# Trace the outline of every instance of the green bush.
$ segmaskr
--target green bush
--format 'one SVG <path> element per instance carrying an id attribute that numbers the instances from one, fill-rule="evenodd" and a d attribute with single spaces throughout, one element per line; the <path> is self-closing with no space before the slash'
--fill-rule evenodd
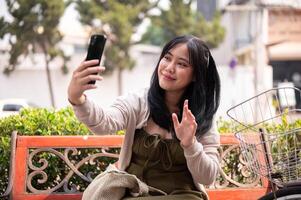
<path id="1" fill-rule="evenodd" d="M 10 136 L 13 130 L 17 130 L 19 134 L 26 135 L 85 135 L 91 132 L 81 123 L 77 119 L 74 114 L 72 109 L 69 107 L 67 108 L 56 111 L 52 109 L 38 108 L 34 108 L 22 109 L 19 115 L 14 115 L 1 119 L 0 120 L 0 137 Z"/>

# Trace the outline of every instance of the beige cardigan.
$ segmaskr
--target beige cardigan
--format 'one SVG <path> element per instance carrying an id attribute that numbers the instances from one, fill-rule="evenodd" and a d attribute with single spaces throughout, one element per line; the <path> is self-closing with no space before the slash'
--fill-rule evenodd
<path id="1" fill-rule="evenodd" d="M 124 170 L 130 165 L 135 130 L 145 126 L 149 117 L 149 109 L 147 101 L 147 95 L 148 89 L 144 89 L 136 93 L 133 93 L 123 96 L 118 97 L 114 103 L 110 108 L 105 110 L 93 102 L 88 97 L 84 103 L 78 106 L 73 106 L 77 118 L 87 126 L 90 130 L 96 134 L 107 134 L 109 133 L 114 134 L 116 131 L 125 129 L 126 133 L 119 158 L 118 166 L 120 170 Z M 216 127 L 216 123 L 214 122 L 211 129 L 207 132 L 192 145 L 184 149 L 184 154 L 186 158 L 188 167 L 197 188 L 202 191 L 205 191 L 203 185 L 209 185 L 213 183 L 218 173 L 219 167 L 219 155 L 217 149 L 220 144 L 220 138 Z"/>

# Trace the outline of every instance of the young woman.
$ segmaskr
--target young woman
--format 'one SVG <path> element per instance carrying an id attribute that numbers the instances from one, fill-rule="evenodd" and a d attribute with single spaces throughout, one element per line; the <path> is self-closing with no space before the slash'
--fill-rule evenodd
<path id="1" fill-rule="evenodd" d="M 219 105 L 220 93 L 220 82 L 215 63 L 206 44 L 198 38 L 193 36 L 181 36 L 173 39 L 164 46 L 158 63 L 152 76 L 150 88 L 137 93 L 119 97 L 109 109 L 104 110 L 84 95 L 85 90 L 95 89 L 96 85 L 87 84 L 92 80 L 100 81 L 103 77 L 92 74 L 102 72 L 105 68 L 100 66 L 92 67 L 97 61 L 84 61 L 74 72 L 68 90 L 69 101 L 73 106 L 76 115 L 80 121 L 86 124 L 88 128 L 96 134 L 103 134 L 114 133 L 125 128 L 126 132 L 118 164 L 119 169 L 135 175 L 144 182 L 169 194 L 165 196 L 161 196 L 139 197 L 139 199 L 207 199 L 203 186 L 213 183 L 218 172 L 219 166 L 218 148 L 220 144 L 219 137 L 214 119 L 214 115 Z"/>

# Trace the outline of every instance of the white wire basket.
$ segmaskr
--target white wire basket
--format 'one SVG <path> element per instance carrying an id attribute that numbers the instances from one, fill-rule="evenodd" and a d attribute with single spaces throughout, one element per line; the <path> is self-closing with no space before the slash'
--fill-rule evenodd
<path id="1" fill-rule="evenodd" d="M 259 94 L 231 108 L 227 111 L 227 115 L 233 120 L 234 124 L 233 128 L 237 139 L 239 140 L 243 157 L 251 171 L 267 178 L 278 186 L 282 187 L 287 184 L 301 181 L 301 109 L 296 109 L 296 97 L 300 98 L 301 91 L 293 87 L 285 87 L 281 88 L 274 88 Z"/>

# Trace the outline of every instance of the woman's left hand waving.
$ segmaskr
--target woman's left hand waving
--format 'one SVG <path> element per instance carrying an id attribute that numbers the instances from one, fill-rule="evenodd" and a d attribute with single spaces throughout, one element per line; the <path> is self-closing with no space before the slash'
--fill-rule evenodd
<path id="1" fill-rule="evenodd" d="M 172 118 L 176 135 L 179 140 L 181 141 L 181 145 L 184 147 L 187 147 L 191 145 L 195 142 L 195 135 L 197 127 L 197 122 L 196 124 L 195 118 L 191 111 L 188 107 L 188 100 L 186 100 L 184 101 L 182 118 L 181 122 L 178 121 L 178 117 L 177 116 L 174 112 L 172 115 Z"/>

